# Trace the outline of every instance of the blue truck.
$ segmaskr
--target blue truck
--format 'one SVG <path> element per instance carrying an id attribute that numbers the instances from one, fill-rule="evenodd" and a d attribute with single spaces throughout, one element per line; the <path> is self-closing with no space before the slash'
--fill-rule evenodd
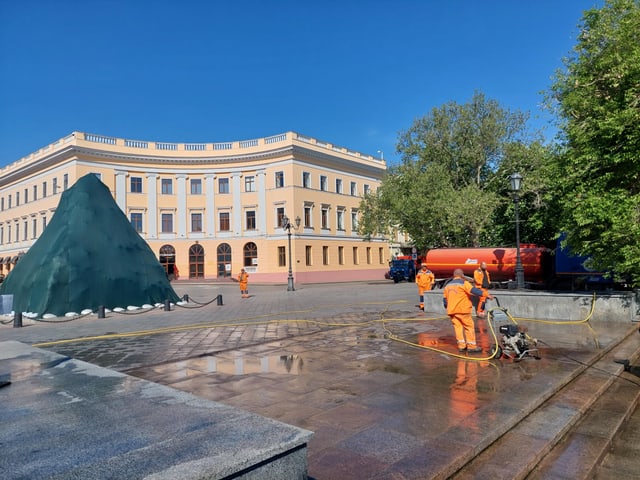
<path id="1" fill-rule="evenodd" d="M 416 274 L 416 268 L 414 260 L 410 259 L 405 259 L 399 258 L 391 261 L 389 273 L 389 278 L 393 280 L 396 283 L 400 282 L 405 280 L 409 282 L 414 282 Z"/>

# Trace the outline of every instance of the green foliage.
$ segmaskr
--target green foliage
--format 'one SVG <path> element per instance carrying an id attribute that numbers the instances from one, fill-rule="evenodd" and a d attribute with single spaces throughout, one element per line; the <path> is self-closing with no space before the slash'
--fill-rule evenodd
<path id="1" fill-rule="evenodd" d="M 414 121 L 413 125 L 399 136 L 398 150 L 402 155 L 402 163 L 391 169 L 376 193 L 365 198 L 362 203 L 361 233 L 366 235 L 383 234 L 394 228 L 407 232 L 420 250 L 437 247 L 457 247 L 504 244 L 505 236 L 512 242 L 516 235 L 508 226 L 513 224 L 512 202 L 508 194 L 508 175 L 514 172 L 513 168 L 520 166 L 523 173 L 536 172 L 541 162 L 538 158 L 548 153 L 538 142 L 535 147 L 528 147 L 529 140 L 525 129 L 527 118 L 525 114 L 504 110 L 495 100 L 487 100 L 483 94 L 476 92 L 470 102 L 462 105 L 451 102 Z M 546 190 L 536 184 L 532 175 L 527 196 L 523 196 L 523 203 L 530 211 L 541 210 L 545 204 L 539 198 Z M 540 233 L 544 220 L 539 213 L 531 230 Z"/>
<path id="2" fill-rule="evenodd" d="M 612 270 L 640 286 L 640 233 L 639 229 L 640 185 L 640 3 L 636 0 L 610 0 L 599 10 L 593 9 L 585 12 L 580 35 L 572 56 L 565 60 L 566 70 L 557 73 L 550 97 L 559 117 L 565 151 L 557 157 L 555 173 L 562 216 L 561 227 L 568 233 L 567 242 L 576 253 L 592 256 L 594 267 Z"/>

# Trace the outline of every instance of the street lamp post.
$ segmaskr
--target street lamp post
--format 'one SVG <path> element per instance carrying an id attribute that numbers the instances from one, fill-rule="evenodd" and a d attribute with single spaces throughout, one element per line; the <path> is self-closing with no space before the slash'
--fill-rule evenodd
<path id="1" fill-rule="evenodd" d="M 524 271 L 521 259 L 520 244 L 519 213 L 518 207 L 519 205 L 519 193 L 523 177 L 518 173 L 513 173 L 509 178 L 513 194 L 515 210 L 516 236 L 516 264 L 515 268 L 516 278 L 516 285 L 517 289 L 524 289 Z"/>
<path id="2" fill-rule="evenodd" d="M 295 219 L 295 226 L 291 224 L 289 217 L 285 215 L 282 219 L 282 224 L 283 230 L 286 230 L 288 235 L 288 255 L 289 259 L 288 280 L 288 284 L 287 291 L 294 291 L 294 279 L 292 269 L 292 259 L 291 234 L 291 229 L 297 230 L 300 226 L 301 220 L 298 215 Z"/>

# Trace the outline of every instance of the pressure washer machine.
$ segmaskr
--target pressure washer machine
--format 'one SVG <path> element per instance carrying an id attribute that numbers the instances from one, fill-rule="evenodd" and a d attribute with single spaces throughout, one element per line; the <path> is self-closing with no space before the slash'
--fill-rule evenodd
<path id="1" fill-rule="evenodd" d="M 526 328 L 512 322 L 506 309 L 498 307 L 490 310 L 489 315 L 498 341 L 498 345 L 492 347 L 492 351 L 496 351 L 494 359 L 509 358 L 517 362 L 528 356 L 532 357 L 539 360 L 540 358 L 537 347 L 537 340 L 529 337 Z"/>

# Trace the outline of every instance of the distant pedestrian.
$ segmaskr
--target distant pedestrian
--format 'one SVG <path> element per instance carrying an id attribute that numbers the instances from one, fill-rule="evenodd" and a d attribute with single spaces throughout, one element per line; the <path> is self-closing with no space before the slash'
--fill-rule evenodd
<path id="1" fill-rule="evenodd" d="M 242 268 L 240 273 L 238 276 L 238 281 L 240 286 L 241 296 L 243 298 L 249 298 L 248 289 L 248 282 L 249 274 L 244 270 L 246 269 Z"/>
<path id="2" fill-rule="evenodd" d="M 472 315 L 473 308 L 471 298 L 474 295 L 479 297 L 483 295 L 483 291 L 475 287 L 465 279 L 462 269 L 455 269 L 453 273 L 454 278 L 445 286 L 443 296 L 443 302 L 454 328 L 458 349 L 461 352 L 478 353 L 483 350 L 476 343 L 475 325 Z M 489 299 L 494 299 L 491 295 L 487 294 Z"/>
<path id="3" fill-rule="evenodd" d="M 478 298 L 476 312 L 477 316 L 484 319 L 486 316 L 485 310 L 486 302 L 489 297 L 488 289 L 491 284 L 491 280 L 489 272 L 488 273 L 486 262 L 482 262 L 479 268 L 474 271 L 474 275 L 475 287 L 483 291 L 482 297 Z"/>
<path id="4" fill-rule="evenodd" d="M 415 281 L 418 287 L 419 299 L 419 308 L 424 311 L 424 292 L 431 290 L 433 285 L 435 281 L 435 277 L 433 273 L 429 270 L 426 263 L 422 263 L 420 271 L 417 273 Z"/>

